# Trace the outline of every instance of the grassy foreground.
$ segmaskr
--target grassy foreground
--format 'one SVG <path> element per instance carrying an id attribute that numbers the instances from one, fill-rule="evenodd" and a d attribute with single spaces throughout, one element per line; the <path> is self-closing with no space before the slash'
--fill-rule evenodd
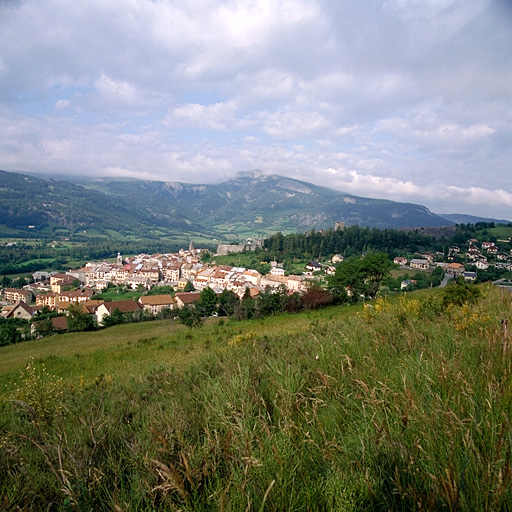
<path id="1" fill-rule="evenodd" d="M 363 309 L 331 308 L 325 311 L 241 323 L 211 324 L 194 331 L 165 322 L 123 325 L 92 334 L 66 335 L 0 349 L 2 395 L 0 401 L 0 506 L 1 510 L 161 511 L 424 510 L 512 510 L 512 342 L 504 319 L 510 324 L 512 294 L 488 287 L 475 305 L 441 307 L 438 294 L 404 298 L 392 304 L 382 299 Z"/>

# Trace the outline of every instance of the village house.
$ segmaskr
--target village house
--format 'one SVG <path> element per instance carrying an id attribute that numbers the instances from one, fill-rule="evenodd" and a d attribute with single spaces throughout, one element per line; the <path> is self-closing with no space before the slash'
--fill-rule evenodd
<path id="1" fill-rule="evenodd" d="M 331 258 L 331 262 L 334 264 L 340 263 L 344 261 L 344 257 L 340 254 L 336 254 Z"/>
<path id="2" fill-rule="evenodd" d="M 226 266 L 220 267 L 220 266 L 215 269 L 215 272 L 211 275 L 210 280 L 210 287 L 224 289 L 228 281 L 229 277 L 228 277 L 231 271 L 231 267 L 224 267 Z"/>
<path id="3" fill-rule="evenodd" d="M 471 260 L 475 260 L 480 258 L 481 256 L 481 254 L 479 250 L 475 246 L 471 246 L 468 251 L 466 255 Z"/>
<path id="4" fill-rule="evenodd" d="M 75 278 L 73 276 L 66 274 L 62 274 L 58 273 L 50 276 L 50 283 L 52 292 L 61 294 L 59 293 L 63 292 L 65 287 L 71 286 L 71 285 Z"/>
<path id="5" fill-rule="evenodd" d="M 45 306 L 51 309 L 55 309 L 57 305 L 59 298 L 59 294 L 52 292 L 47 293 L 36 296 L 36 306 L 41 307 Z"/>
<path id="6" fill-rule="evenodd" d="M 166 281 L 173 282 L 177 282 L 180 278 L 180 263 L 169 262 L 166 264 L 162 265 L 161 272 L 163 277 Z"/>
<path id="7" fill-rule="evenodd" d="M 103 279 L 94 280 L 94 281 L 92 285 L 96 290 L 101 291 L 106 290 L 111 282 L 111 281 L 104 279 Z"/>
<path id="8" fill-rule="evenodd" d="M 484 260 L 480 260 L 476 262 L 475 265 L 478 270 L 484 270 L 488 269 L 490 265 L 487 261 Z"/>
<path id="9" fill-rule="evenodd" d="M 122 284 L 131 287 L 132 289 L 136 289 L 140 286 L 148 290 L 150 289 L 152 284 L 148 278 L 134 274 L 129 274 L 125 279 Z"/>
<path id="10" fill-rule="evenodd" d="M 428 261 L 429 263 L 433 263 L 434 261 L 434 255 L 430 252 L 426 252 L 422 254 L 421 255 L 422 259 L 424 259 Z"/>
<path id="11" fill-rule="evenodd" d="M 192 264 L 190 263 L 185 263 L 181 265 L 180 270 L 180 275 L 181 279 L 190 280 L 192 280 L 196 273 Z"/>
<path id="12" fill-rule="evenodd" d="M 335 275 L 336 271 L 336 267 L 331 265 L 324 267 L 324 270 L 327 275 Z"/>
<path id="13" fill-rule="evenodd" d="M 50 318 L 50 321 L 54 330 L 58 334 L 67 331 L 68 327 L 68 320 L 66 316 L 59 316 Z M 31 332 L 32 336 L 35 336 L 37 332 L 37 328 L 41 323 L 41 321 L 32 323 L 31 328 Z"/>
<path id="14" fill-rule="evenodd" d="M 306 279 L 302 276 L 294 275 L 290 275 L 287 279 L 287 287 L 290 292 L 296 292 L 301 293 L 307 291 L 307 283 Z"/>
<path id="15" fill-rule="evenodd" d="M 59 294 L 59 301 L 72 303 L 85 302 L 91 299 L 91 297 L 93 294 L 92 290 L 78 290 L 76 291 L 71 291 L 63 292 Z"/>
<path id="16" fill-rule="evenodd" d="M 25 285 L 23 289 L 28 290 L 33 293 L 34 297 L 38 294 L 50 292 L 51 290 L 49 283 L 43 282 L 35 282 Z"/>
<path id="17" fill-rule="evenodd" d="M 10 319 L 20 319 L 29 320 L 33 318 L 35 312 L 34 308 L 29 305 L 25 302 L 20 300 L 16 303 L 6 315 L 5 318 Z"/>
<path id="18" fill-rule="evenodd" d="M 413 269 L 424 270 L 428 270 L 429 268 L 429 261 L 425 259 L 412 259 L 410 263 L 410 268 Z"/>
<path id="19" fill-rule="evenodd" d="M 118 301 L 105 302 L 99 306 L 96 310 L 96 321 L 97 325 L 101 325 L 105 316 L 114 314 L 113 313 L 117 310 L 124 314 L 125 313 L 136 312 L 142 310 L 142 306 L 137 302 L 130 299 Z"/>
<path id="20" fill-rule="evenodd" d="M 464 273 L 465 269 L 463 265 L 459 263 L 449 263 L 446 267 L 446 272 L 450 274 L 456 275 L 460 275 Z"/>
<path id="21" fill-rule="evenodd" d="M 271 275 L 278 276 L 283 276 L 285 275 L 285 271 L 283 268 L 275 266 L 276 267 L 271 268 L 270 273 Z"/>
<path id="22" fill-rule="evenodd" d="M 466 271 L 463 274 L 464 280 L 467 281 L 475 281 L 477 277 L 477 276 L 476 272 L 472 272 Z"/>
<path id="23" fill-rule="evenodd" d="M 306 269 L 311 272 L 319 271 L 322 270 L 322 265 L 317 261 L 311 261 L 313 262 L 309 262 L 306 266 Z"/>
<path id="24" fill-rule="evenodd" d="M 398 256 L 394 258 L 393 262 L 397 265 L 402 266 L 406 265 L 408 261 L 407 258 Z"/>
<path id="25" fill-rule="evenodd" d="M 156 315 L 164 309 L 174 309 L 176 305 L 176 300 L 169 294 L 162 294 L 160 295 L 155 295 L 143 296 L 138 299 L 139 303 L 145 311 L 149 312 Z"/>
<path id="26" fill-rule="evenodd" d="M 178 308 L 182 308 L 185 306 L 191 305 L 197 302 L 200 296 L 200 292 L 179 292 L 175 294 L 176 305 Z"/>
<path id="27" fill-rule="evenodd" d="M 278 288 L 282 286 L 288 287 L 288 276 L 274 276 L 269 274 L 262 276 L 261 281 L 261 287 L 264 288 L 270 287 L 271 288 Z"/>
<path id="28" fill-rule="evenodd" d="M 33 277 L 34 281 L 45 281 L 50 279 L 51 274 L 47 272 L 43 271 L 37 271 L 32 274 L 32 279 Z"/>
<path id="29" fill-rule="evenodd" d="M 136 274 L 143 277 L 147 278 L 151 283 L 157 283 L 160 279 L 160 271 L 158 266 L 149 264 L 144 264 L 136 270 Z"/>
<path id="30" fill-rule="evenodd" d="M 406 290 L 409 288 L 411 288 L 417 284 L 417 280 L 405 280 L 401 282 L 401 290 Z"/>
<path id="31" fill-rule="evenodd" d="M 15 303 L 20 301 L 24 302 L 28 304 L 33 301 L 34 296 L 31 290 L 24 289 L 10 288 L 6 288 L 4 291 L 4 298 L 6 301 Z"/>
<path id="32" fill-rule="evenodd" d="M 227 283 L 226 290 L 231 291 L 239 297 L 243 297 L 247 288 L 253 287 L 254 286 L 242 278 L 236 279 L 236 278 L 231 280 Z"/>
<path id="33" fill-rule="evenodd" d="M 190 281 L 184 278 L 180 278 L 180 280 L 176 284 L 176 288 L 180 290 L 184 290 L 187 286 L 190 283 L 193 287 L 193 283 Z"/>
<path id="34" fill-rule="evenodd" d="M 193 284 L 195 289 L 201 290 L 209 286 L 211 279 L 215 272 L 215 268 L 205 268 L 196 274 Z"/>
<path id="35" fill-rule="evenodd" d="M 261 273 L 256 270 L 250 269 L 245 269 L 242 275 L 245 280 L 249 282 L 253 285 L 256 286 L 260 286 L 262 275 Z"/>

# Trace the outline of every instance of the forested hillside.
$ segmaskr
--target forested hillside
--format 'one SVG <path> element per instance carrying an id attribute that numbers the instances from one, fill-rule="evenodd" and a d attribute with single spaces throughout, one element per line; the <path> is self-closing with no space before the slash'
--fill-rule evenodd
<path id="1" fill-rule="evenodd" d="M 424 206 L 352 196 L 342 192 L 279 176 L 256 173 L 246 173 L 220 184 L 197 185 L 182 183 L 105 178 L 75 179 L 73 183 L 63 180 L 47 179 L 0 171 L 0 235 L 21 236 L 58 236 L 78 240 L 90 239 L 90 230 L 102 236 L 134 236 L 143 237 L 205 235 L 214 238 L 224 237 L 228 239 L 264 236 L 277 232 L 302 232 L 312 229 L 333 227 L 337 223 L 384 228 L 424 227 L 449 225 L 453 223 L 435 215 Z"/>

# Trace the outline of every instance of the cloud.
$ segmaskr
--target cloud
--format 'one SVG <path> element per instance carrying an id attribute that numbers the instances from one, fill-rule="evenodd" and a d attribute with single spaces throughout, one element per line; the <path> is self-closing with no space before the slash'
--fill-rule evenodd
<path id="1" fill-rule="evenodd" d="M 70 101 L 66 99 L 61 99 L 57 101 L 55 105 L 56 108 L 62 110 L 62 109 L 66 109 L 70 107 Z"/>
<path id="2" fill-rule="evenodd" d="M 242 170 L 258 168 L 352 191 L 391 199 L 423 201 L 429 206 L 507 213 L 512 186 L 512 146 L 512 55 L 511 8 L 506 0 L 367 0 L 361 3 L 332 0 L 200 0 L 191 3 L 174 0 L 92 0 L 88 2 L 20 0 L 0 3 L 0 168 L 21 170 L 88 174 L 113 173 L 170 180 L 220 181 Z"/>

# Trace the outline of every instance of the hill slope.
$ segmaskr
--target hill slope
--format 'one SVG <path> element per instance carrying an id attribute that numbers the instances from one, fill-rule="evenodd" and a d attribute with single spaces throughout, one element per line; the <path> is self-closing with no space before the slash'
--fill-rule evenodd
<path id="1" fill-rule="evenodd" d="M 137 208 L 133 208 L 133 199 L 126 196 L 119 198 L 66 181 L 50 179 L 42 179 L 16 173 L 0 171 L 0 223 L 11 229 L 27 233 L 50 233 L 58 228 L 64 228 L 69 234 L 82 232 L 92 228 L 99 230 L 115 230 L 125 234 L 136 234 L 147 233 L 153 229 L 159 227 L 180 232 L 200 228 L 178 213 L 165 215 L 161 212 L 156 212 L 139 204 Z"/>
<path id="2" fill-rule="evenodd" d="M 27 232 L 29 228 L 41 232 L 61 227 L 76 233 L 90 228 L 115 230 L 125 234 L 146 233 L 159 229 L 181 233 L 192 232 L 244 235 L 266 235 L 277 231 L 292 232 L 333 227 L 337 220 L 346 224 L 381 228 L 436 227 L 453 224 L 419 205 L 358 197 L 308 183 L 276 175 L 266 175 L 256 172 L 244 173 L 221 184 L 197 185 L 184 183 L 112 178 L 70 179 L 74 182 L 52 179 L 47 179 L 0 171 L 0 215 L 5 226 Z"/>
<path id="3" fill-rule="evenodd" d="M 177 511 L 264 510 L 272 511 L 319 510 L 367 511 L 372 510 L 510 510 L 512 506 L 511 466 L 512 352 L 503 320 L 512 321 L 509 294 L 492 287 L 477 303 L 444 307 L 440 290 L 403 297 L 401 301 L 381 300 L 364 309 L 337 308 L 243 322 L 211 323 L 194 331 L 167 323 L 127 324 L 93 333 L 68 334 L 0 348 L 0 361 L 24 353 L 0 375 L 0 465 L 0 493 L 4 510 L 127 510 Z"/>
<path id="4" fill-rule="evenodd" d="M 272 233 L 278 231 L 288 232 L 333 227 L 335 222 L 340 221 L 346 224 L 384 228 L 423 227 L 436 227 L 454 224 L 434 214 L 421 205 L 358 197 L 324 187 L 276 175 L 266 175 L 256 172 L 241 173 L 235 178 L 220 184 L 206 185 L 197 185 L 181 183 L 102 178 L 86 181 L 84 185 L 125 200 L 132 198 L 152 208 L 156 212 L 170 205 L 189 219 L 210 228 L 243 233 Z"/>

